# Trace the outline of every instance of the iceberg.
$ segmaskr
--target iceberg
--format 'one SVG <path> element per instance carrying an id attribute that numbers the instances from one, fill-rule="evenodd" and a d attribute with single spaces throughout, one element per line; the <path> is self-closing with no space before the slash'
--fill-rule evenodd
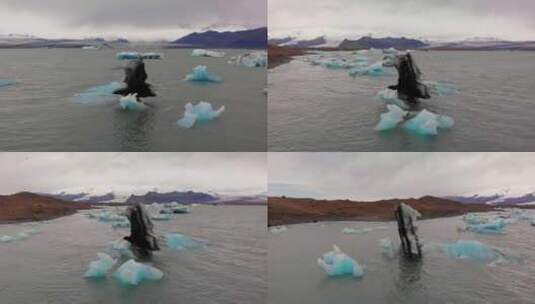
<path id="1" fill-rule="evenodd" d="M 403 110 L 396 105 L 388 104 L 387 106 L 388 112 L 381 114 L 379 123 L 375 126 L 375 130 L 379 131 L 383 131 L 392 129 L 397 127 L 397 125 L 403 121 L 408 112 Z"/>
<path id="2" fill-rule="evenodd" d="M 139 263 L 132 259 L 131 259 L 121 265 L 114 274 L 114 277 L 120 282 L 127 285 L 137 285 L 144 280 L 160 280 L 163 276 L 163 272 L 156 268 L 140 263 Z"/>
<path id="3" fill-rule="evenodd" d="M 3 87 L 12 85 L 16 84 L 16 81 L 12 80 L 4 79 L 0 79 L 0 87 Z"/>
<path id="4" fill-rule="evenodd" d="M 392 104 L 397 106 L 401 108 L 402 109 L 408 109 L 408 105 L 402 100 L 398 98 L 398 96 L 397 91 L 386 88 L 378 92 L 376 98 L 380 101 L 385 104 Z"/>
<path id="5" fill-rule="evenodd" d="M 378 62 L 369 66 L 363 67 L 356 67 L 352 69 L 349 71 L 349 75 L 353 77 L 360 76 L 370 76 L 374 77 L 385 76 L 389 76 L 393 75 L 393 73 L 391 69 L 385 69 L 382 62 Z"/>
<path id="6" fill-rule="evenodd" d="M 108 211 L 102 211 L 99 213 L 94 215 L 98 220 L 100 222 L 128 222 L 128 221 L 127 217 L 120 215 L 118 215 L 112 212 Z"/>
<path id="7" fill-rule="evenodd" d="M 120 98 L 120 103 L 119 101 L 120 106 L 123 110 L 140 111 L 142 111 L 146 109 L 146 105 L 141 102 L 140 103 L 137 99 L 137 93 L 133 93 L 135 94 L 130 94 L 126 96 Z"/>
<path id="8" fill-rule="evenodd" d="M 183 118 L 179 119 L 177 122 L 178 125 L 184 128 L 191 128 L 197 122 L 206 122 L 214 119 L 220 116 L 225 110 L 225 106 L 221 106 L 218 110 L 214 110 L 209 102 L 202 101 L 195 105 L 191 103 L 187 103 L 185 106 L 185 110 Z"/>
<path id="9" fill-rule="evenodd" d="M 482 217 L 476 214 L 472 213 L 465 214 L 462 218 L 465 223 L 472 225 L 476 225 L 480 224 L 485 223 L 488 221 L 486 218 L 482 218 Z"/>
<path id="10" fill-rule="evenodd" d="M 155 214 L 151 214 L 150 217 L 152 220 L 156 220 L 165 221 L 170 220 L 172 218 L 170 214 L 166 214 L 159 213 Z"/>
<path id="11" fill-rule="evenodd" d="M 499 257 L 499 254 L 493 249 L 477 241 L 469 240 L 458 240 L 457 242 L 447 245 L 446 248 L 447 253 L 451 258 L 455 258 L 468 259 L 482 261 L 490 261 L 495 259 Z"/>
<path id="12" fill-rule="evenodd" d="M 7 243 L 15 240 L 15 238 L 11 236 L 5 235 L 1 237 L 0 238 L 0 242 L 3 243 Z"/>
<path id="13" fill-rule="evenodd" d="M 344 253 L 335 245 L 333 245 L 333 251 L 325 253 L 322 257 L 317 260 L 318 265 L 330 276 L 334 276 L 351 275 L 355 277 L 362 277 L 364 273 L 362 267 L 355 260 Z"/>
<path id="14" fill-rule="evenodd" d="M 81 93 L 74 96 L 73 100 L 80 103 L 85 104 L 99 104 L 112 101 L 116 101 L 117 97 L 114 92 L 119 89 L 124 88 L 124 84 L 117 82 L 111 82 L 104 85 L 92 87 Z"/>
<path id="15" fill-rule="evenodd" d="M 263 51 L 259 51 L 261 52 L 257 52 L 247 53 L 237 56 L 232 57 L 229 62 L 229 64 L 239 65 L 252 68 L 257 67 L 266 67 L 267 65 L 267 52 Z"/>
<path id="16" fill-rule="evenodd" d="M 453 127 L 455 121 L 450 117 L 442 115 L 438 115 L 424 109 L 420 112 L 413 118 L 404 123 L 404 128 L 415 133 L 422 135 L 438 135 L 438 129 L 447 129 Z"/>
<path id="17" fill-rule="evenodd" d="M 394 256 L 394 247 L 392 242 L 390 238 L 384 238 L 379 241 L 379 243 L 381 248 L 381 252 L 384 254 L 389 256 L 392 257 Z"/>
<path id="18" fill-rule="evenodd" d="M 430 88 L 431 92 L 439 96 L 447 96 L 459 94 L 459 91 L 453 84 L 443 83 L 432 81 L 424 81 L 423 83 L 429 88 Z"/>
<path id="19" fill-rule="evenodd" d="M 198 65 L 200 66 L 195 67 L 192 72 L 191 74 L 186 75 L 185 80 L 191 82 L 215 82 L 217 83 L 222 82 L 222 78 L 218 76 L 212 74 L 208 72 L 207 67 L 203 65 Z"/>
<path id="20" fill-rule="evenodd" d="M 133 258 L 134 254 L 131 249 L 131 244 L 127 241 L 123 239 L 119 239 L 110 243 L 111 250 L 115 251 L 116 252 L 121 256 L 129 258 Z"/>
<path id="21" fill-rule="evenodd" d="M 116 58 L 119 60 L 133 60 L 140 59 L 141 57 L 140 53 L 136 52 L 120 52 L 116 54 Z"/>
<path id="22" fill-rule="evenodd" d="M 88 269 L 84 275 L 84 277 L 91 277 L 93 278 L 104 277 L 113 266 L 117 262 L 112 257 L 105 253 L 97 253 L 99 259 L 91 262 Z"/>
<path id="23" fill-rule="evenodd" d="M 202 49 L 194 49 L 191 54 L 191 56 L 198 57 L 210 57 L 221 58 L 225 57 L 225 53 L 223 52 L 213 51 Z"/>
<path id="24" fill-rule="evenodd" d="M 268 230 L 273 234 L 279 234 L 284 232 L 287 231 L 287 227 L 285 226 L 279 226 L 277 227 L 272 227 Z"/>
<path id="25" fill-rule="evenodd" d="M 167 233 L 165 236 L 167 244 L 168 247 L 175 250 L 179 250 L 202 247 L 206 244 L 205 243 L 201 241 L 195 240 L 189 237 L 182 234 L 176 233 Z"/>
<path id="26" fill-rule="evenodd" d="M 368 228 L 352 228 L 346 227 L 341 231 L 345 234 L 361 234 L 370 232 L 374 229 Z"/>
<path id="27" fill-rule="evenodd" d="M 483 223 L 471 225 L 466 226 L 466 230 L 482 234 L 500 234 L 504 233 L 505 223 L 503 219 L 497 219 L 497 220 L 487 223 Z"/>

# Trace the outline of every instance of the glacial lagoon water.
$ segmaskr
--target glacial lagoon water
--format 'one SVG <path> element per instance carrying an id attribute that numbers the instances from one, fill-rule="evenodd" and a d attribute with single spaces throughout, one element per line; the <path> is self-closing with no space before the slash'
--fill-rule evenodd
<path id="1" fill-rule="evenodd" d="M 351 77 L 347 69 L 334 69 L 311 64 L 312 60 L 337 57 L 357 61 L 367 56 L 369 65 L 383 58 L 380 54 L 357 55 L 350 52 L 323 52 L 297 57 L 292 62 L 268 70 L 268 147 L 270 151 L 530 151 L 535 149 L 535 79 L 535 52 L 425 52 L 417 51 L 412 53 L 423 74 L 423 79 L 452 85 L 459 90 L 459 94 L 448 96 L 435 96 L 430 100 L 424 100 L 414 111 L 425 109 L 434 113 L 451 117 L 456 122 L 451 129 L 441 130 L 437 136 L 424 136 L 413 134 L 402 128 L 380 132 L 374 129 L 386 107 L 375 98 L 378 92 L 397 82 L 397 73 L 390 76 L 361 76 Z"/>
<path id="2" fill-rule="evenodd" d="M 148 82 L 153 85 L 158 97 L 143 99 L 151 105 L 141 112 L 120 110 L 119 95 L 107 102 L 88 104 L 74 101 L 74 96 L 96 86 L 122 81 L 124 77 L 123 68 L 125 61 L 116 60 L 116 53 L 123 50 L 109 49 L 93 50 L 69 49 L 44 49 L 0 50 L 0 79 L 11 79 L 17 82 L 13 85 L 0 87 L 0 128 L 2 132 L 0 139 L 0 150 L 5 151 L 266 151 L 266 68 L 250 68 L 228 63 L 232 56 L 243 54 L 249 50 L 223 50 L 227 56 L 223 58 L 192 57 L 190 49 L 155 49 L 133 48 L 143 52 L 161 52 L 165 57 L 161 60 L 145 60 Z M 183 117 L 186 103 L 210 102 L 215 109 L 225 105 L 226 111 L 221 117 L 189 129 L 182 128 L 175 122 Z M 197 65 L 205 65 L 210 72 L 223 78 L 221 83 L 192 83 L 183 80 Z"/>
<path id="3" fill-rule="evenodd" d="M 134 287 L 124 287 L 111 275 L 125 259 L 121 260 L 104 279 L 94 280 L 83 277 L 90 262 L 97 259 L 97 252 L 109 252 L 109 243 L 129 234 L 129 229 L 112 229 L 110 223 L 101 223 L 80 213 L 40 223 L 8 224 L 0 225 L 0 235 L 13 235 L 23 230 L 34 229 L 41 232 L 23 240 L 0 244 L 0 302 L 4 304 L 27 303 L 227 303 L 264 303 L 267 296 L 266 265 L 267 245 L 265 207 L 202 207 L 192 207 L 191 213 L 176 215 L 169 221 L 154 221 L 156 235 L 163 235 L 167 232 L 178 232 L 188 236 L 207 241 L 206 247 L 187 249 L 178 251 L 163 247 L 161 251 L 155 253 L 152 259 L 144 262 L 162 271 L 164 275 L 160 281 L 145 281 Z"/>
<path id="4" fill-rule="evenodd" d="M 274 304 L 299 303 L 368 303 L 504 303 L 513 304 L 534 303 L 535 271 L 535 228 L 526 220 L 507 225 L 505 235 L 488 235 L 457 231 L 457 226 L 464 227 L 460 217 L 419 221 L 419 235 L 424 243 L 424 257 L 420 263 L 410 262 L 400 257 L 397 251 L 392 255 L 382 253 L 381 239 L 390 238 L 393 244 L 399 246 L 396 223 L 358 222 L 331 222 L 289 225 L 285 231 L 270 234 L 268 258 L 268 303 Z M 452 258 L 441 249 L 441 244 L 449 244 L 461 239 L 478 241 L 505 254 L 505 258 L 494 263 Z M 360 279 L 351 276 L 329 277 L 317 263 L 317 259 L 332 249 L 333 243 L 363 267 L 364 274 Z M 355 228 L 356 233 L 343 233 L 344 228 Z"/>

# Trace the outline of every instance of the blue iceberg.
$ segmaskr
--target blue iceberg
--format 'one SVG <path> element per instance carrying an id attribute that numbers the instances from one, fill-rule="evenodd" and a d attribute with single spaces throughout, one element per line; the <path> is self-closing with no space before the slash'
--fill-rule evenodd
<path id="1" fill-rule="evenodd" d="M 112 82 L 107 84 L 99 86 L 92 87 L 81 93 L 74 96 L 74 101 L 84 104 L 99 104 L 112 101 L 116 101 L 117 97 L 114 92 L 119 89 L 124 88 L 124 84 L 117 82 Z"/>
<path id="2" fill-rule="evenodd" d="M 134 258 L 134 254 L 132 250 L 131 249 L 131 244 L 127 241 L 123 239 L 119 239 L 110 243 L 111 250 L 115 251 L 116 252 L 121 256 L 128 258 Z"/>
<path id="3" fill-rule="evenodd" d="M 96 219 L 100 222 L 128 222 L 128 218 L 125 216 L 116 214 L 116 213 L 104 210 L 99 213 L 93 214 L 92 216 L 98 218 Z"/>
<path id="4" fill-rule="evenodd" d="M 136 52 L 120 52 L 116 54 L 116 58 L 119 60 L 132 60 L 141 59 L 141 57 L 140 53 Z"/>
<path id="5" fill-rule="evenodd" d="M 120 106 L 123 110 L 130 111 L 142 111 L 146 109 L 146 105 L 141 102 L 140 103 L 137 99 L 137 93 L 133 93 L 135 94 L 130 94 L 126 96 L 120 98 L 120 103 L 119 101 Z"/>
<path id="6" fill-rule="evenodd" d="M 0 79 L 0 87 L 3 87 L 12 85 L 16 84 L 16 81 L 12 80 L 4 79 Z"/>
<path id="7" fill-rule="evenodd" d="M 191 54 L 191 56 L 198 57 L 210 57 L 221 58 L 225 57 L 225 53 L 223 52 L 213 51 L 202 49 L 194 49 Z"/>
<path id="8" fill-rule="evenodd" d="M 358 67 L 354 68 L 349 71 L 349 75 L 353 77 L 360 76 L 370 76 L 374 77 L 385 76 L 389 76 L 393 75 L 393 71 L 389 68 L 384 67 L 382 62 L 377 62 L 377 63 L 364 67 Z"/>
<path id="9" fill-rule="evenodd" d="M 351 275 L 355 277 L 362 277 L 364 273 L 362 267 L 355 260 L 344 253 L 335 245 L 333 245 L 333 251 L 325 253 L 322 257 L 317 260 L 318 265 L 330 276 L 336 276 Z"/>
<path id="10" fill-rule="evenodd" d="M 197 122 L 206 122 L 214 119 L 220 116 L 225 110 L 225 106 L 221 106 L 218 110 L 214 110 L 209 102 L 202 101 L 195 105 L 191 103 L 187 103 L 185 106 L 185 110 L 183 118 L 179 119 L 177 122 L 178 125 L 184 128 L 191 128 Z"/>
<path id="11" fill-rule="evenodd" d="M 105 253 L 97 253 L 99 259 L 91 262 L 88 269 L 84 275 L 84 277 L 90 277 L 95 278 L 102 277 L 106 276 L 106 275 L 111 268 L 115 265 L 116 261 L 112 257 Z"/>
<path id="12" fill-rule="evenodd" d="M 140 263 L 139 263 L 132 259 L 131 259 L 126 262 L 120 266 L 114 274 L 114 277 L 120 282 L 127 285 L 137 285 L 144 280 L 160 280 L 163 276 L 163 272 L 156 268 Z"/>
<path id="13" fill-rule="evenodd" d="M 491 248 L 477 241 L 469 240 L 458 240 L 457 242 L 447 245 L 446 250 L 448 255 L 452 258 L 468 259 L 480 261 L 490 261 L 494 260 L 499 257 L 498 252 Z"/>
<path id="14" fill-rule="evenodd" d="M 469 225 L 465 228 L 469 231 L 470 231 L 482 234 L 500 234 L 504 233 L 505 223 L 506 222 L 502 219 L 497 219 L 497 220 L 486 223 L 481 223 L 477 224 Z"/>
<path id="15" fill-rule="evenodd" d="M 168 247 L 175 250 L 179 250 L 195 248 L 203 247 L 205 244 L 205 242 L 198 240 L 196 240 L 182 234 L 176 233 L 167 233 L 165 236 L 167 244 Z"/>
<path id="16" fill-rule="evenodd" d="M 404 119 L 408 112 L 403 110 L 398 106 L 391 104 L 386 105 L 389 112 L 381 114 L 379 123 L 375 126 L 375 130 L 379 131 L 383 131 L 392 129 L 397 127 Z"/>
<path id="17" fill-rule="evenodd" d="M 442 115 L 438 115 L 424 109 L 416 116 L 405 122 L 404 127 L 408 130 L 421 135 L 432 135 L 430 136 L 438 135 L 438 129 L 448 129 L 454 126 L 454 120 L 450 117 Z"/>
<path id="18" fill-rule="evenodd" d="M 193 69 L 192 73 L 187 75 L 185 79 L 186 81 L 193 82 L 215 82 L 217 83 L 222 82 L 222 78 L 218 76 L 212 74 L 208 72 L 207 67 L 203 65 L 199 65 Z"/>

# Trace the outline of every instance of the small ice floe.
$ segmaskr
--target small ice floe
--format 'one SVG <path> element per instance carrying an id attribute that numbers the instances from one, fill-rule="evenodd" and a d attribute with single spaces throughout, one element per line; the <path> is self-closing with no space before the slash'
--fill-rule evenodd
<path id="1" fill-rule="evenodd" d="M 397 127 L 401 122 L 403 122 L 408 112 L 403 110 L 396 105 L 391 104 L 387 104 L 388 112 L 380 114 L 380 120 L 376 126 L 375 125 L 375 130 L 379 131 L 383 131 L 393 129 Z"/>
<path id="2" fill-rule="evenodd" d="M 80 49 L 85 50 L 98 50 L 99 48 L 99 47 L 92 45 L 88 45 L 90 46 L 84 46 Z"/>
<path id="3" fill-rule="evenodd" d="M 429 135 L 433 136 L 438 135 L 438 129 L 449 129 L 453 127 L 454 121 L 451 117 L 443 115 L 439 115 L 425 109 L 420 112 L 414 117 L 407 121 L 403 125 L 405 129 L 417 134 L 424 135 Z"/>
<path id="4" fill-rule="evenodd" d="M 504 234 L 505 222 L 503 219 L 495 219 L 495 220 L 484 223 L 475 224 L 467 225 L 466 230 L 482 234 Z"/>
<path id="5" fill-rule="evenodd" d="M 146 109 L 146 105 L 139 101 L 138 101 L 137 97 L 137 93 L 133 93 L 123 97 L 121 97 L 119 103 L 121 108 L 126 111 L 142 111 Z"/>
<path id="6" fill-rule="evenodd" d="M 110 82 L 110 83 L 103 85 L 92 87 L 81 93 L 74 96 L 73 99 L 76 102 L 84 104 L 99 104 L 107 102 L 115 101 L 117 97 L 114 93 L 117 90 L 124 88 L 124 84 L 117 82 Z"/>
<path id="7" fill-rule="evenodd" d="M 84 277 L 89 277 L 94 278 L 105 277 L 109 270 L 115 265 L 116 261 L 112 257 L 105 253 L 97 253 L 99 259 L 91 262 L 87 271 L 85 272 Z"/>
<path id="8" fill-rule="evenodd" d="M 1 79 L 0 80 L 0 87 L 10 86 L 16 84 L 17 82 L 15 80 Z"/>
<path id="9" fill-rule="evenodd" d="M 103 210 L 97 213 L 92 213 L 91 217 L 95 218 L 100 222 L 128 222 L 128 218 L 126 216 L 120 215 L 110 211 L 106 210 Z"/>
<path id="10" fill-rule="evenodd" d="M 190 212 L 189 208 L 176 202 L 171 202 L 173 203 L 164 204 L 164 209 L 163 207 L 160 211 L 160 213 L 169 214 L 185 214 Z"/>
<path id="11" fill-rule="evenodd" d="M 8 243 L 12 242 L 25 240 L 29 238 L 32 235 L 40 233 L 40 231 L 36 228 L 30 228 L 32 229 L 28 229 L 20 231 L 13 236 L 8 235 L 4 235 L 0 237 L 0 243 Z"/>
<path id="12" fill-rule="evenodd" d="M 239 65 L 252 68 L 257 67 L 266 67 L 267 65 L 267 52 L 263 51 L 257 51 L 259 52 L 255 52 L 247 53 L 237 56 L 232 57 L 228 63 L 231 64 L 235 65 Z"/>
<path id="13" fill-rule="evenodd" d="M 120 282 L 127 285 L 137 285 L 144 280 L 160 280 L 163 276 L 163 272 L 160 270 L 154 267 L 137 262 L 132 259 L 130 259 L 119 267 L 114 274 L 114 277 Z"/>
<path id="14" fill-rule="evenodd" d="M 277 226 L 275 227 L 270 227 L 269 230 L 272 234 L 280 234 L 286 231 L 287 231 L 287 227 L 285 226 Z"/>
<path id="15" fill-rule="evenodd" d="M 459 90 L 452 84 L 438 82 L 432 81 L 424 81 L 423 83 L 430 89 L 431 93 L 432 93 L 439 96 L 448 96 L 455 95 L 459 94 Z"/>
<path id="16" fill-rule="evenodd" d="M 371 232 L 376 230 L 380 230 L 387 229 L 387 227 L 385 226 L 378 226 L 376 227 L 365 227 L 361 228 L 357 227 L 347 227 L 343 228 L 342 232 L 345 234 L 362 234 Z"/>
<path id="17" fill-rule="evenodd" d="M 205 246 L 206 242 L 201 240 L 197 240 L 179 233 L 166 233 L 165 236 L 166 242 L 168 247 L 175 250 L 180 250 L 197 248 Z"/>
<path id="18" fill-rule="evenodd" d="M 16 239 L 13 237 L 8 235 L 4 235 L 0 237 L 0 242 L 3 243 L 8 243 L 13 241 Z"/>
<path id="19" fill-rule="evenodd" d="M 119 60 L 129 60 L 150 59 L 156 59 L 158 60 L 163 58 L 163 55 L 160 53 L 151 52 L 147 53 L 131 52 L 120 52 L 116 54 L 116 58 Z"/>
<path id="20" fill-rule="evenodd" d="M 132 258 L 134 257 L 134 253 L 131 249 L 131 244 L 127 241 L 123 239 L 119 239 L 110 243 L 110 248 L 113 252 L 114 251 L 120 255 L 120 256 L 128 258 Z"/>
<path id="21" fill-rule="evenodd" d="M 214 51 L 202 49 L 194 49 L 191 54 L 191 56 L 198 57 L 208 57 L 221 58 L 225 57 L 225 53 L 223 52 Z"/>
<path id="22" fill-rule="evenodd" d="M 396 54 L 400 52 L 396 49 L 392 47 L 391 48 L 385 49 L 382 50 L 383 54 Z"/>
<path id="23" fill-rule="evenodd" d="M 333 245 L 333 251 L 325 253 L 322 257 L 317 260 L 318 265 L 330 276 L 336 276 L 351 275 L 355 277 L 362 277 L 364 273 L 362 268 L 357 261 L 352 258 L 344 253 L 335 245 Z"/>
<path id="24" fill-rule="evenodd" d="M 378 62 L 369 66 L 361 67 L 356 67 L 352 69 L 349 71 L 349 75 L 353 77 L 362 76 L 370 76 L 374 77 L 385 76 L 391 76 L 394 74 L 392 69 L 384 67 L 382 62 Z"/>
<path id="25" fill-rule="evenodd" d="M 186 75 L 185 80 L 185 81 L 194 82 L 215 82 L 217 83 L 222 82 L 222 78 L 218 76 L 212 74 L 208 72 L 207 67 L 203 65 L 199 65 L 194 68 L 191 74 Z"/>
<path id="26" fill-rule="evenodd" d="M 218 110 L 214 110 L 209 102 L 202 101 L 195 105 L 191 103 L 187 103 L 185 106 L 185 111 L 183 117 L 177 121 L 178 125 L 184 128 L 190 128 L 194 126 L 198 122 L 207 122 L 212 120 L 220 116 L 225 110 L 225 106 L 221 106 Z"/>
<path id="27" fill-rule="evenodd" d="M 407 109 L 409 108 L 407 104 L 402 100 L 398 98 L 398 96 L 397 91 L 393 90 L 387 88 L 382 90 L 377 93 L 376 99 L 387 105 L 390 104 L 396 105 L 402 109 Z"/>
<path id="28" fill-rule="evenodd" d="M 497 251 L 488 246 L 481 243 L 477 241 L 471 240 L 458 240 L 457 242 L 450 244 L 446 246 L 446 251 L 449 257 L 454 258 L 475 260 L 485 262 L 489 262 L 496 259 L 501 255 Z"/>
<path id="29" fill-rule="evenodd" d="M 390 257 L 393 257 L 394 255 L 394 247 L 392 242 L 390 238 L 382 238 L 384 239 L 380 239 L 379 242 L 381 249 L 381 253 Z"/>

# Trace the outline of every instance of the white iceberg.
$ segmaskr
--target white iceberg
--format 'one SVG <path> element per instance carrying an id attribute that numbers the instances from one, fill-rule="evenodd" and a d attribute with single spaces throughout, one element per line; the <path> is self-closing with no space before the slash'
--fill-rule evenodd
<path id="1" fill-rule="evenodd" d="M 85 104 L 99 104 L 112 101 L 116 101 L 117 97 L 114 93 L 116 90 L 124 88 L 124 84 L 117 82 L 111 82 L 104 85 L 92 87 L 81 93 L 74 96 L 73 100 L 80 103 Z"/>
<path id="2" fill-rule="evenodd" d="M 424 109 L 420 112 L 414 117 L 404 123 L 404 128 L 415 133 L 422 135 L 432 135 L 430 136 L 438 135 L 438 129 L 448 129 L 454 126 L 454 120 L 450 117 L 443 115 L 438 115 L 429 111 Z"/>
<path id="3" fill-rule="evenodd" d="M 214 119 L 220 116 L 225 110 L 225 106 L 221 106 L 218 110 L 214 110 L 209 102 L 202 101 L 195 105 L 191 103 L 187 103 L 185 106 L 185 110 L 183 118 L 179 119 L 177 122 L 178 125 L 184 128 L 191 128 L 197 122 L 206 122 Z"/>
<path id="4" fill-rule="evenodd" d="M 273 227 L 269 228 L 269 231 L 273 234 L 279 234 L 284 232 L 287 231 L 287 227 L 285 226 L 276 226 L 278 227 Z"/>
<path id="5" fill-rule="evenodd" d="M 14 237 L 7 235 L 2 235 L 4 236 L 0 237 L 0 242 L 2 243 L 6 243 L 14 241 L 15 239 Z"/>
<path id="6" fill-rule="evenodd" d="M 355 277 L 362 277 L 364 273 L 362 267 L 358 263 L 358 262 L 344 253 L 335 245 L 333 245 L 333 251 L 325 253 L 322 257 L 317 260 L 318 265 L 330 276 L 334 276 L 351 275 Z"/>
<path id="7" fill-rule="evenodd" d="M 146 109 L 146 105 L 141 102 L 140 103 L 137 99 L 137 93 L 133 93 L 135 94 L 130 94 L 126 96 L 122 97 L 121 97 L 119 102 L 120 106 L 123 110 L 138 111 L 142 111 Z"/>
<path id="8" fill-rule="evenodd" d="M 225 53 L 223 52 L 214 51 L 202 49 L 194 49 L 191 54 L 191 56 L 198 57 L 210 57 L 221 58 L 225 57 Z"/>
<path id="9" fill-rule="evenodd" d="M 163 272 L 157 268 L 140 263 L 139 263 L 132 259 L 131 259 L 126 262 L 120 266 L 114 274 L 114 277 L 119 281 L 124 284 L 131 285 L 137 285 L 144 280 L 160 280 L 163 276 Z"/>
<path id="10" fill-rule="evenodd" d="M 408 112 L 403 110 L 397 105 L 389 104 L 387 106 L 388 112 L 380 115 L 380 119 L 379 123 L 375 126 L 375 130 L 382 131 L 389 130 L 397 127 L 404 119 Z"/>
<path id="11" fill-rule="evenodd" d="M 91 262 L 88 269 L 84 275 L 84 277 L 91 277 L 93 278 L 104 277 L 113 266 L 117 262 L 112 257 L 105 253 L 97 253 L 99 259 Z"/>
<path id="12" fill-rule="evenodd" d="M 263 51 L 258 51 L 260 52 L 255 52 L 247 53 L 237 56 L 232 57 L 229 62 L 230 64 L 239 65 L 252 68 L 257 67 L 266 67 L 267 65 L 267 52 Z"/>
<path id="13" fill-rule="evenodd" d="M 191 82 L 222 82 L 222 78 L 218 76 L 212 74 L 208 72 L 207 67 L 203 65 L 199 65 L 194 68 L 191 74 L 186 75 L 185 80 Z"/>

